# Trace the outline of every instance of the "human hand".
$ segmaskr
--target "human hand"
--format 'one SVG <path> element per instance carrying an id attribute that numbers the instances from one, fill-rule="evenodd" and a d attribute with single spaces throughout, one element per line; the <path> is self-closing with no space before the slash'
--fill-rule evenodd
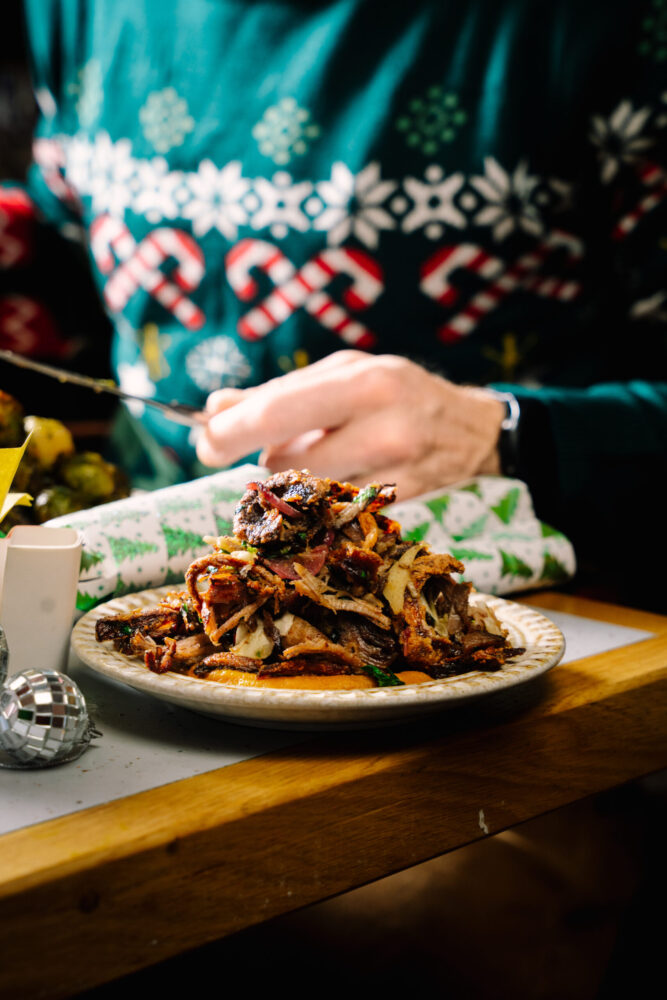
<path id="1" fill-rule="evenodd" d="M 500 472 L 497 443 L 505 410 L 504 404 L 483 389 L 458 386 L 404 358 L 391 355 L 376 356 L 345 349 L 307 367 L 247 390 L 227 389 L 211 394 L 207 402 L 208 423 L 198 440 L 197 457 L 209 466 L 225 466 L 263 447 L 260 462 L 274 472 L 290 467 L 307 468 L 317 475 L 359 483 L 372 480 L 396 483 L 402 499 L 481 473 Z"/>

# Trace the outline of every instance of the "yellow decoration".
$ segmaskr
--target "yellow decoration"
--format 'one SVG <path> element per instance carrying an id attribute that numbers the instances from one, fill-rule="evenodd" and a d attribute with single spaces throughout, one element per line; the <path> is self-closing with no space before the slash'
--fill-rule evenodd
<path id="1" fill-rule="evenodd" d="M 167 347 L 172 338 L 166 334 L 161 334 L 157 325 L 153 323 L 146 323 L 140 332 L 142 344 L 141 351 L 148 369 L 149 376 L 154 382 L 166 377 L 170 374 L 170 368 L 166 360 L 163 347 Z"/>
<path id="2" fill-rule="evenodd" d="M 9 493 L 9 490 L 30 438 L 29 434 L 22 446 L 13 448 L 0 448 L 0 522 L 14 506 L 29 506 L 33 500 L 29 493 Z"/>

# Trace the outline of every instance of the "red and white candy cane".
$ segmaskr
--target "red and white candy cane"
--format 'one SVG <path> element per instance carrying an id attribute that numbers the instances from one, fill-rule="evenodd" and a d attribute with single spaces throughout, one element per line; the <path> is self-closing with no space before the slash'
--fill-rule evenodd
<path id="1" fill-rule="evenodd" d="M 667 195 L 667 173 L 655 164 L 646 164 L 638 173 L 643 186 L 650 189 L 649 193 L 643 196 L 633 210 L 622 217 L 613 228 L 612 235 L 613 240 L 619 241 L 627 237 L 631 231 L 635 229 L 641 219 L 660 204 Z"/>
<path id="2" fill-rule="evenodd" d="M 489 282 L 471 298 L 464 308 L 438 330 L 438 335 L 445 343 L 451 343 L 470 333 L 483 317 L 495 309 L 508 294 L 521 287 L 539 295 L 564 300 L 573 298 L 580 291 L 580 284 L 576 281 L 544 276 L 539 273 L 546 259 L 559 248 L 566 249 L 570 262 L 579 259 L 583 252 L 581 243 L 574 237 L 562 231 L 554 231 L 532 251 L 519 257 L 514 263 L 508 264 L 473 243 L 441 248 L 421 268 L 420 289 L 444 306 L 452 306 L 459 297 L 459 290 L 450 283 L 453 273 L 460 269 L 476 274 Z"/>
<path id="3" fill-rule="evenodd" d="M 373 332 L 355 320 L 323 290 L 338 274 L 352 277 L 352 285 L 343 292 L 343 299 L 350 308 L 357 310 L 368 308 L 383 290 L 381 271 L 375 261 L 363 252 L 344 248 L 324 250 L 298 270 L 278 248 L 265 241 L 248 239 L 242 241 L 229 252 L 226 259 L 227 276 L 238 297 L 245 301 L 256 295 L 259 288 L 249 272 L 255 267 L 267 274 L 276 288 L 260 303 L 239 320 L 238 329 L 243 337 L 250 340 L 261 339 L 302 308 L 348 343 L 364 349 L 371 346 L 377 341 Z"/>
<path id="4" fill-rule="evenodd" d="M 41 138 L 34 141 L 32 151 L 34 160 L 40 169 L 47 186 L 58 199 L 70 205 L 80 211 L 80 199 L 77 191 L 67 180 L 65 175 L 66 161 L 65 152 L 63 147 L 57 140 Z"/>
<path id="5" fill-rule="evenodd" d="M 7 269 L 24 262 L 29 258 L 31 250 L 32 225 L 35 217 L 35 210 L 31 199 L 19 188 L 0 189 L 0 269 Z"/>
<path id="6" fill-rule="evenodd" d="M 137 244 L 122 220 L 104 214 L 93 222 L 90 233 L 92 251 L 99 268 L 105 274 L 112 273 L 104 289 L 105 300 L 112 310 L 120 312 L 139 288 L 143 289 L 181 322 L 187 329 L 196 330 L 204 324 L 204 313 L 184 294 L 197 288 L 204 274 L 204 260 L 202 252 L 195 240 L 188 234 L 174 228 L 158 228 Z M 160 270 L 165 261 L 175 257 L 177 264 L 168 277 Z M 114 270 L 116 259 L 120 261 L 120 265 Z"/>

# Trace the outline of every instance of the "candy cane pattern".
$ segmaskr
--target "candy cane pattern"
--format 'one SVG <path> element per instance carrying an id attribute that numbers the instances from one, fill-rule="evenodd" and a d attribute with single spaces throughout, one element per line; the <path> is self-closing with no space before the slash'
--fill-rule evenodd
<path id="1" fill-rule="evenodd" d="M 35 214 L 33 203 L 24 192 L 16 188 L 8 188 L 0 191 L 0 269 L 7 269 L 25 261 L 30 256 L 30 227 Z"/>
<path id="2" fill-rule="evenodd" d="M 28 297 L 16 295 L 0 298 L 0 346 L 27 356 L 33 355 L 57 358 L 65 355 L 68 345 L 60 336 L 50 314 L 42 304 Z"/>
<path id="3" fill-rule="evenodd" d="M 65 151 L 62 145 L 55 140 L 42 138 L 34 140 L 32 149 L 34 161 L 39 167 L 47 186 L 57 198 L 79 211 L 81 207 L 78 193 L 67 180 L 65 175 L 66 163 Z"/>
<path id="4" fill-rule="evenodd" d="M 363 252 L 346 248 L 335 248 L 322 251 L 298 270 L 278 248 L 265 241 L 249 239 L 240 242 L 227 254 L 226 265 L 228 280 L 239 298 L 246 301 L 256 296 L 259 288 L 249 272 L 255 267 L 267 274 L 276 288 L 260 303 L 239 320 L 238 331 L 246 340 L 262 339 L 302 307 L 320 323 L 337 334 L 347 343 L 360 348 L 369 348 L 375 344 L 377 338 L 367 327 L 357 322 L 322 290 L 338 275 L 348 275 L 353 284 L 343 292 L 344 303 L 353 310 L 367 309 L 377 298 L 384 288 L 380 269 L 374 260 Z"/>
<path id="5" fill-rule="evenodd" d="M 615 241 L 619 241 L 627 237 L 630 232 L 634 229 L 645 215 L 656 207 L 667 195 L 667 174 L 659 167 L 653 164 L 647 164 L 639 172 L 639 177 L 643 186 L 652 189 L 649 193 L 643 196 L 634 209 L 619 220 L 612 231 L 612 237 Z"/>
<path id="6" fill-rule="evenodd" d="M 201 249 L 192 237 L 178 229 L 162 228 L 154 230 L 137 245 L 129 230 L 122 221 L 109 215 L 102 215 L 93 222 L 90 232 L 91 249 L 101 272 L 111 275 L 104 289 L 105 300 L 113 311 L 121 311 L 138 289 L 142 288 L 172 314 L 189 330 L 200 329 L 205 320 L 203 312 L 184 294 L 197 288 L 204 274 L 204 259 Z M 175 258 L 178 263 L 170 275 L 171 281 L 159 269 L 168 258 Z M 114 269 L 117 259 L 121 264 Z"/>
<path id="7" fill-rule="evenodd" d="M 490 281 L 483 289 L 473 296 L 462 310 L 438 330 L 438 336 L 444 343 L 451 343 L 470 333 L 483 317 L 495 309 L 508 294 L 520 287 L 539 295 L 564 301 L 575 297 L 581 289 L 577 281 L 542 276 L 539 272 L 546 259 L 559 248 L 565 249 L 570 262 L 579 259 L 583 252 L 582 243 L 570 234 L 556 230 L 532 251 L 524 255 L 509 265 L 473 244 L 464 244 L 442 248 L 424 263 L 421 270 L 420 289 L 444 306 L 452 306 L 459 297 L 459 291 L 449 281 L 455 270 L 464 269 Z"/>

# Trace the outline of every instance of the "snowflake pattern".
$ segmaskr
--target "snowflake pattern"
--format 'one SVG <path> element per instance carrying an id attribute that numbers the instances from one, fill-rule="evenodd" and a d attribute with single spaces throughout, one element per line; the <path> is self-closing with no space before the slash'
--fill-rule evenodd
<path id="1" fill-rule="evenodd" d="M 295 157 L 304 155 L 312 142 L 320 136 L 320 126 L 311 121 L 311 116 L 308 110 L 299 106 L 294 97 L 284 97 L 278 104 L 267 108 L 262 118 L 252 129 L 253 138 L 257 141 L 260 152 L 279 166 L 285 166 Z"/>
<path id="2" fill-rule="evenodd" d="M 651 113 L 651 109 L 646 107 L 635 110 L 629 99 L 620 102 L 607 120 L 599 116 L 592 117 L 590 140 L 598 149 L 598 155 L 601 165 L 601 178 L 604 183 L 608 183 L 615 177 L 623 163 L 635 163 L 652 144 L 652 139 L 642 135 L 642 131 Z"/>
<path id="3" fill-rule="evenodd" d="M 80 125 L 84 128 L 91 128 L 98 119 L 103 104 L 103 81 L 102 68 L 99 60 L 92 58 L 78 70 L 76 82 L 71 82 L 65 90 L 69 95 L 74 97 L 74 105 Z"/>
<path id="4" fill-rule="evenodd" d="M 330 180 L 317 183 L 317 191 L 326 208 L 313 223 L 315 229 L 327 231 L 327 243 L 337 246 L 351 235 L 370 248 L 377 248 L 380 231 L 394 229 L 396 225 L 394 218 L 382 205 L 397 187 L 396 181 L 380 180 L 380 164 L 373 161 L 355 176 L 343 162 L 333 163 Z"/>
<path id="5" fill-rule="evenodd" d="M 181 210 L 189 196 L 185 183 L 185 174 L 180 171 L 170 171 L 167 161 L 162 157 L 155 158 L 138 162 L 136 171 L 130 183 L 132 192 L 131 208 L 136 214 L 143 215 L 152 223 L 156 223 L 163 219 L 173 219 L 181 215 Z"/>
<path id="6" fill-rule="evenodd" d="M 241 176 L 241 161 L 232 161 L 220 170 L 209 160 L 204 160 L 199 165 L 198 171 L 189 175 L 189 186 L 192 196 L 183 211 L 183 216 L 192 220 L 193 233 L 197 236 L 202 236 L 215 228 L 231 242 L 236 239 L 239 226 L 247 224 L 248 214 L 242 202 L 250 186 L 250 182 Z"/>
<path id="7" fill-rule="evenodd" d="M 182 145 L 186 136 L 195 128 L 195 121 L 189 113 L 187 101 L 181 97 L 173 87 L 167 87 L 162 90 L 151 92 L 139 112 L 139 117 L 144 135 L 158 153 L 166 153 L 173 148 Z"/>
<path id="8" fill-rule="evenodd" d="M 541 236 L 544 228 L 539 210 L 532 200 L 532 196 L 539 183 L 539 178 L 528 174 L 527 164 L 523 161 L 518 164 L 513 173 L 506 172 L 493 157 L 486 157 L 484 162 L 485 172 L 484 176 L 476 176 L 469 179 L 471 184 L 487 203 L 473 216 L 473 223 L 482 226 L 491 226 L 494 238 L 499 243 L 518 230 L 522 230 L 533 236 Z"/>
<path id="9" fill-rule="evenodd" d="M 232 338 L 221 335 L 209 338 L 196 345 L 186 356 L 185 366 L 189 377 L 200 390 L 209 393 L 224 387 L 238 387 L 251 375 L 251 365 Z"/>
<path id="10" fill-rule="evenodd" d="M 434 155 L 443 144 L 451 143 L 456 137 L 460 128 L 467 122 L 467 113 L 459 104 L 458 95 L 439 86 L 430 86 L 423 97 L 413 98 L 408 104 L 408 111 L 396 120 L 395 125 L 398 131 L 404 133 L 406 145 L 419 149 L 425 156 Z"/>
<path id="11" fill-rule="evenodd" d="M 383 179 L 379 161 L 366 164 L 355 175 L 344 162 L 333 162 L 328 179 L 296 182 L 287 171 L 277 171 L 272 178 L 244 176 L 242 163 L 238 159 L 219 166 L 207 158 L 193 171 L 171 170 L 164 156 L 135 157 L 129 139 L 112 140 L 103 130 L 91 138 L 84 133 L 35 141 L 35 159 L 57 196 L 78 205 L 79 198 L 91 198 L 93 215 L 107 212 L 121 218 L 128 209 L 157 225 L 162 220 L 189 220 L 195 238 L 217 233 L 230 242 L 236 241 L 241 227 L 268 231 L 275 240 L 284 239 L 290 231 L 326 233 L 327 244 L 336 246 L 353 237 L 370 249 L 377 248 L 382 234 L 400 227 L 405 234 L 419 232 L 428 239 L 438 240 L 449 226 L 458 229 L 470 224 L 491 227 L 494 239 L 500 242 L 516 231 L 541 236 L 545 228 L 543 212 L 560 213 L 571 207 L 573 185 L 557 178 L 531 175 L 525 162 L 508 171 L 492 158 L 486 158 L 482 175 L 446 174 L 439 163 L 427 164 L 422 176 L 409 176 L 395 180 Z M 608 119 L 596 116 L 592 121 L 591 141 L 597 146 L 604 182 L 610 181 L 622 163 L 638 160 L 651 141 L 642 134 L 650 115 L 656 126 L 667 124 L 667 91 L 660 109 L 634 109 L 630 101 L 622 101 Z"/>
<path id="12" fill-rule="evenodd" d="M 665 62 L 667 58 L 667 0 L 652 0 L 651 6 L 652 10 L 643 19 L 641 23 L 642 31 L 642 37 L 638 45 L 638 51 L 640 55 L 652 58 L 657 62 Z"/>
<path id="13" fill-rule="evenodd" d="M 155 394 L 156 386 L 150 379 L 147 366 L 143 360 L 139 359 L 136 363 L 132 364 L 125 362 L 120 362 L 117 369 L 120 388 L 124 391 L 134 395 L 152 398 Z M 146 407 L 140 400 L 130 400 L 124 402 L 132 415 L 138 419 L 142 416 Z"/>
<path id="14" fill-rule="evenodd" d="M 131 202 L 132 195 L 130 182 L 136 170 L 136 162 L 131 156 L 131 141 L 125 138 L 113 143 L 107 133 L 99 133 L 93 147 L 90 168 L 91 180 L 89 193 L 92 197 L 93 213 L 100 214 L 107 212 L 112 215 L 122 217 Z"/>
<path id="15" fill-rule="evenodd" d="M 464 177 L 462 173 L 456 173 L 446 177 L 440 165 L 430 165 L 425 172 L 425 183 L 413 177 L 407 177 L 404 182 L 404 189 L 413 201 L 413 209 L 403 218 L 402 227 L 404 232 L 409 233 L 422 228 L 428 239 L 437 239 L 441 237 L 446 224 L 459 228 L 465 227 L 466 217 L 454 203 L 454 199 L 464 185 Z"/>
<path id="16" fill-rule="evenodd" d="M 271 182 L 265 178 L 256 178 L 254 188 L 259 200 L 257 209 L 252 218 L 251 223 L 254 229 L 269 228 L 272 235 L 278 239 L 285 237 L 290 228 L 303 232 L 309 230 L 309 220 L 302 210 L 302 203 L 312 193 L 312 185 L 309 181 L 293 183 L 290 174 L 284 171 L 275 172 Z"/>

